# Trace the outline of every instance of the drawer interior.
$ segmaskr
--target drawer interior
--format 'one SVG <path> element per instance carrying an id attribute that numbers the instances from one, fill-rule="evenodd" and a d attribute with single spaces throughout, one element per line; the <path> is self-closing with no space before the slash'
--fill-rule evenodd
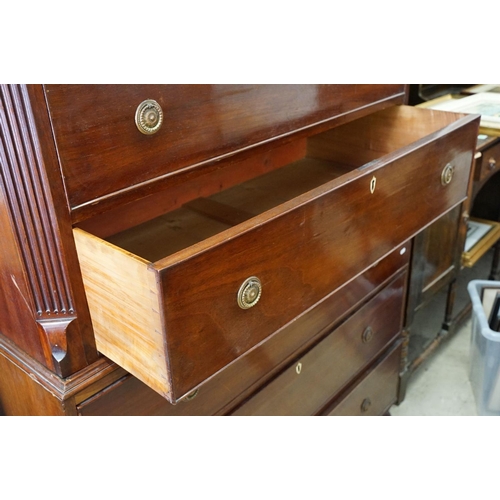
<path id="1" fill-rule="evenodd" d="M 297 197 L 340 176 L 346 172 L 346 166 L 333 162 L 306 157 L 276 170 L 237 185 L 208 197 L 198 198 L 188 202 L 179 208 L 139 225 L 106 238 L 109 242 L 145 259 L 154 262 L 217 234 L 227 229 Z"/>
<path id="2" fill-rule="evenodd" d="M 228 181 L 218 183 L 226 189 L 218 190 L 216 185 L 206 196 L 188 199 L 180 199 L 177 207 L 152 219 L 106 237 L 106 241 L 151 262 L 158 261 L 263 213 L 308 193 L 314 198 L 314 190 L 326 185 L 332 188 L 346 176 L 374 161 L 396 151 L 403 151 L 406 147 L 443 128 L 456 120 L 456 114 L 425 110 L 402 106 L 396 106 L 382 111 L 301 141 L 300 147 L 293 145 L 297 159 L 284 165 L 278 163 L 274 170 L 252 177 L 252 171 L 261 172 L 264 168 L 257 162 L 264 161 L 269 155 L 256 156 L 246 175 L 251 178 L 227 187 Z M 123 225 L 117 215 L 117 226 Z M 169 193 L 165 191 L 164 196 L 168 197 Z"/>
<path id="3" fill-rule="evenodd" d="M 153 210 L 138 224 L 129 212 L 117 213 L 106 234 L 75 228 L 74 233 L 98 350 L 171 401 L 178 401 L 216 374 L 382 258 L 437 216 L 463 200 L 472 154 L 463 139 L 470 136 L 472 147 L 477 119 L 459 118 L 456 114 L 405 107 L 395 107 L 307 138 L 291 139 L 229 160 L 229 166 L 221 161 L 200 184 L 199 168 L 194 165 L 191 174 L 177 179 L 177 190 L 165 189 Z M 239 301 L 255 276 L 263 295 L 247 308 Z M 452 161 L 457 167 L 451 190 L 442 184 L 442 167 Z M 413 210 L 425 189 L 427 202 L 414 217 Z M 393 224 L 395 212 L 405 215 L 406 224 Z M 378 232 L 371 214 L 377 213 Z M 379 183 L 372 191 L 373 179 Z"/>

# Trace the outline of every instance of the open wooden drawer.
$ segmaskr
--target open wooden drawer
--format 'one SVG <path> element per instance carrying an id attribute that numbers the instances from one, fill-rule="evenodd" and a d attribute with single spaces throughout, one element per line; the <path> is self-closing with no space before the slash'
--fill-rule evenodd
<path id="1" fill-rule="evenodd" d="M 295 162 L 200 199 L 188 200 L 178 209 L 103 240 L 76 227 L 74 232 L 95 333 L 97 349 L 174 403 L 328 295 L 388 254 L 392 249 L 465 199 L 478 125 L 478 117 L 401 106 L 390 108 L 303 140 L 300 157 Z M 255 155 L 256 171 L 261 157 Z"/>

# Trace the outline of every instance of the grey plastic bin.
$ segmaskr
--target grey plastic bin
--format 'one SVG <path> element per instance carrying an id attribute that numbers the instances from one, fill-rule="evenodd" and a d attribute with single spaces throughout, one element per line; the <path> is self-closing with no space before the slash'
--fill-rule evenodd
<path id="1" fill-rule="evenodd" d="M 483 288 L 500 288 L 500 281 L 473 280 L 468 285 L 468 290 L 472 303 L 473 310 L 472 319 L 472 333 L 470 353 L 470 371 L 469 375 L 476 403 L 477 414 L 487 416 L 500 415 L 500 332 L 490 330 L 481 299 Z"/>

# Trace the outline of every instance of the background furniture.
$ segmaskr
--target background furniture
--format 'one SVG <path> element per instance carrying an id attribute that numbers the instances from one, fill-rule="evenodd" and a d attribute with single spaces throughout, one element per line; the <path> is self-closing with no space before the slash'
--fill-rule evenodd
<path id="1" fill-rule="evenodd" d="M 410 376 L 439 345 L 442 341 L 452 335 L 471 312 L 471 303 L 466 287 L 471 279 L 498 279 L 500 256 L 500 227 L 498 223 L 500 219 L 500 176 L 498 172 L 500 157 L 500 136 L 493 131 L 480 128 L 477 140 L 468 197 L 464 203 L 438 220 L 415 237 L 414 255 L 411 271 L 411 287 L 415 292 L 408 304 L 406 331 L 408 342 L 407 364 L 402 379 L 400 399 L 404 399 L 406 385 Z M 427 101 L 417 98 L 418 107 L 432 108 L 437 104 L 453 99 L 461 99 L 469 94 L 469 85 L 443 86 L 425 85 L 424 93 L 433 90 L 441 90 L 441 96 Z M 467 225 L 471 217 L 490 223 L 494 227 L 468 254 L 464 253 Z M 457 93 L 449 94 L 450 89 Z M 417 93 L 413 88 L 413 96 Z"/>

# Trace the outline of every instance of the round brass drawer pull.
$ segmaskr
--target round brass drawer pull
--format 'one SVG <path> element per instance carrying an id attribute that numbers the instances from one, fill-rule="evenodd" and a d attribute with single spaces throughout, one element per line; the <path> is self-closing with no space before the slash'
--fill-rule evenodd
<path id="1" fill-rule="evenodd" d="M 489 159 L 488 165 L 490 169 L 490 170 L 494 170 L 496 167 L 496 161 L 493 157 Z"/>
<path id="2" fill-rule="evenodd" d="M 362 403 L 361 406 L 361 411 L 362 413 L 366 413 L 369 409 L 372 403 L 371 402 L 370 398 L 365 398 Z"/>
<path id="3" fill-rule="evenodd" d="M 198 395 L 199 391 L 199 389 L 197 389 L 193 391 L 185 396 L 182 400 L 184 402 L 188 402 L 192 400 Z"/>
<path id="4" fill-rule="evenodd" d="M 452 180 L 454 173 L 455 168 L 451 164 L 447 164 L 442 171 L 441 180 L 442 185 L 444 186 L 449 185 Z"/>
<path id="5" fill-rule="evenodd" d="M 302 369 L 302 364 L 300 361 L 296 366 L 296 373 L 299 374 L 301 373 Z"/>
<path id="6" fill-rule="evenodd" d="M 135 116 L 135 122 L 137 127 L 140 132 L 146 135 L 151 135 L 157 132 L 163 124 L 163 112 L 161 107 L 155 100 L 147 99 L 140 104 L 137 108 Z"/>
<path id="7" fill-rule="evenodd" d="M 362 341 L 363 343 L 367 343 L 371 341 L 373 337 L 374 333 L 372 328 L 369 325 L 364 331 L 362 335 Z"/>
<path id="8" fill-rule="evenodd" d="M 240 308 L 244 309 L 248 309 L 256 305 L 260 298 L 262 293 L 262 286 L 260 281 L 257 277 L 253 276 L 246 279 L 242 284 L 238 292 L 237 298 L 237 302 Z"/>

